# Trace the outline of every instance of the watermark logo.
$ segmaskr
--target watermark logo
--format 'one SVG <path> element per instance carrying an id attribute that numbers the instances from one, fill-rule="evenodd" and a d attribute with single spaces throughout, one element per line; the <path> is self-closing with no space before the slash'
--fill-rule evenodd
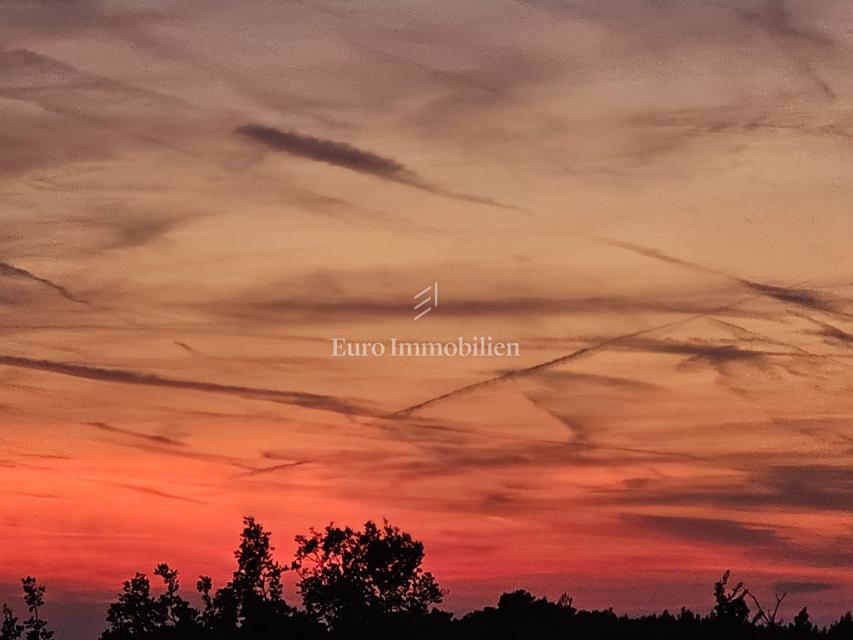
<path id="1" fill-rule="evenodd" d="M 333 337 L 331 357 L 359 357 L 363 358 L 374 357 L 410 357 L 421 358 L 448 357 L 452 358 L 459 357 L 520 357 L 520 344 L 516 342 L 497 342 L 490 336 L 474 336 L 471 340 L 459 335 L 454 339 L 443 341 L 420 342 L 399 340 L 396 336 L 384 341 L 354 342 L 341 337 Z"/>
<path id="2" fill-rule="evenodd" d="M 515 341 L 507 342 L 495 340 L 491 336 L 484 335 L 470 337 L 460 336 L 449 339 L 429 341 L 415 341 L 403 340 L 393 337 L 382 340 L 355 342 L 343 337 L 333 337 L 331 343 L 331 355 L 335 358 L 380 358 L 384 357 L 425 358 L 453 358 L 460 357 L 489 358 L 493 357 L 508 358 L 520 357 L 520 343 Z M 437 280 L 414 296 L 414 321 L 419 320 L 437 308 L 439 303 L 439 283 Z"/>
<path id="3" fill-rule="evenodd" d="M 419 301 L 414 306 L 415 315 L 413 320 L 417 321 L 425 316 L 438 306 L 439 302 L 439 284 L 436 280 L 433 284 L 427 287 L 414 296 L 414 300 Z"/>

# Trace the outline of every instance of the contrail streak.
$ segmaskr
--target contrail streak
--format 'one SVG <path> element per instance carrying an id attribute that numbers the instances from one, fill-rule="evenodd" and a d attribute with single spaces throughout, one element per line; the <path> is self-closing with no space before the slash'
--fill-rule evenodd
<path id="1" fill-rule="evenodd" d="M 604 237 L 580 234 L 575 235 L 609 246 L 623 249 L 646 257 L 682 267 L 694 271 L 722 277 L 738 284 L 762 296 L 793 305 L 849 318 L 850 314 L 839 310 L 831 301 L 822 296 L 816 291 L 795 287 L 786 287 L 771 285 L 753 280 L 732 275 L 721 270 L 688 261 L 669 255 L 657 250 L 626 242 Z"/>
<path id="2" fill-rule="evenodd" d="M 391 420 L 407 416 L 426 407 L 451 398 L 466 394 L 484 387 L 515 379 L 524 377 L 561 365 L 565 363 L 606 348 L 614 344 L 656 331 L 671 328 L 702 318 L 710 316 L 740 305 L 760 297 L 756 295 L 706 312 L 637 331 L 613 337 L 588 346 L 551 360 L 529 367 L 516 370 L 456 389 L 446 393 L 407 407 L 387 415 L 382 418 Z"/>
<path id="3" fill-rule="evenodd" d="M 695 315 L 608 339 L 557 358 L 526 368 L 516 370 L 485 380 L 465 386 L 386 415 L 384 419 L 391 420 L 404 417 L 433 404 L 495 384 L 527 376 L 552 368 L 626 340 L 659 330 L 670 328 L 701 318 L 711 317 L 721 312 L 762 297 L 769 297 L 780 301 L 823 311 L 831 311 L 828 303 L 822 300 L 813 292 L 793 287 L 780 287 L 764 284 L 730 275 L 722 271 L 673 257 L 656 250 L 608 238 L 578 234 L 577 235 L 606 245 L 624 249 L 648 257 L 696 271 L 720 276 L 741 284 L 757 294 L 733 303 Z"/>

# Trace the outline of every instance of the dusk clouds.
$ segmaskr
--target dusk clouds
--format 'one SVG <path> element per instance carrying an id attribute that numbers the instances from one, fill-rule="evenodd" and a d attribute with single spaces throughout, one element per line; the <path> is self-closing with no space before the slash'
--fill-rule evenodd
<path id="1" fill-rule="evenodd" d="M 588 608 L 614 604 L 601 581 L 632 593 L 638 610 L 678 606 L 681 587 L 711 584 L 727 566 L 754 583 L 798 593 L 816 616 L 849 602 L 853 447 L 853 274 L 850 169 L 853 164 L 853 13 L 848 4 L 824 0 L 661 1 L 447 0 L 265 2 L 145 5 L 16 1 L 0 3 L 0 361 L 0 545 L 21 549 L 0 564 L 0 587 L 34 571 L 69 601 L 103 601 L 132 570 L 163 560 L 224 576 L 234 521 L 251 512 L 277 533 L 386 517 L 422 538 L 453 609 L 485 604 L 499 588 L 536 583 L 554 597 L 567 590 Z M 332 358 L 332 340 L 447 342 L 461 337 L 520 343 L 520 358 Z M 415 322 L 414 295 L 438 281 L 441 304 Z M 62 570 L 69 558 L 89 569 L 90 583 L 77 584 Z M 208 522 L 194 552 L 161 535 L 194 536 Z"/>

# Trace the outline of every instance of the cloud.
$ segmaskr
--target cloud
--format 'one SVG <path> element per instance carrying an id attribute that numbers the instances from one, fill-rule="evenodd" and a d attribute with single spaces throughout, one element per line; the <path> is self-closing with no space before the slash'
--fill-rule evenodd
<path id="1" fill-rule="evenodd" d="M 68 289 L 45 278 L 38 276 L 31 272 L 26 270 L 4 262 L 0 262 L 0 276 L 23 279 L 43 285 L 56 292 L 64 298 L 70 301 L 80 304 L 89 305 L 89 302 L 78 297 L 71 293 Z"/>
<path id="2" fill-rule="evenodd" d="M 187 446 L 182 442 L 165 436 L 140 433 L 134 431 L 118 428 L 102 422 L 87 422 L 86 425 L 104 431 L 122 435 L 158 444 L 180 447 Z"/>
<path id="3" fill-rule="evenodd" d="M 451 476 L 462 477 L 472 473 L 480 474 L 501 471 L 521 470 L 538 473 L 550 468 L 611 468 L 626 465 L 671 462 L 681 456 L 655 451 L 613 447 L 602 447 L 592 444 L 583 443 L 535 440 L 488 444 L 479 442 L 478 434 L 472 433 L 467 441 L 453 442 L 417 442 L 420 450 L 417 458 L 393 456 L 382 462 L 382 468 L 405 480 L 420 480 Z M 374 457 L 366 463 L 365 471 L 376 468 L 377 462 Z M 356 465 L 360 462 L 353 458 L 348 465 Z"/>
<path id="4" fill-rule="evenodd" d="M 771 360 L 771 356 L 777 356 L 790 357 L 797 354 L 781 352 L 774 353 L 742 349 L 732 345 L 707 348 L 696 354 L 683 359 L 675 369 L 679 371 L 694 371 L 698 367 L 710 366 L 719 374 L 722 379 L 732 384 L 739 380 L 737 374 L 739 370 L 732 369 L 732 365 L 747 365 L 751 367 L 749 373 L 751 377 L 759 370 L 767 372 L 771 371 L 774 364 Z M 732 386 L 733 390 L 742 394 L 746 392 L 737 386 Z"/>
<path id="5" fill-rule="evenodd" d="M 840 311 L 836 303 L 817 291 L 795 287 L 785 287 L 765 284 L 748 279 L 733 276 L 723 271 L 671 256 L 655 249 L 645 247 L 631 243 L 598 236 L 582 236 L 602 244 L 619 248 L 647 257 L 685 268 L 694 271 L 719 276 L 738 283 L 750 290 L 762 296 L 809 309 L 825 312 L 847 314 Z"/>
<path id="6" fill-rule="evenodd" d="M 801 288 L 782 287 L 764 284 L 744 279 L 739 279 L 740 282 L 750 289 L 765 296 L 784 302 L 814 310 L 835 313 L 839 312 L 837 306 L 823 295 L 815 291 Z"/>
<path id="7" fill-rule="evenodd" d="M 774 41 L 779 49 L 797 66 L 799 70 L 826 98 L 835 100 L 837 96 L 831 85 L 816 69 L 806 56 L 805 46 L 813 48 L 826 48 L 833 42 L 822 33 L 806 29 L 796 24 L 784 0 L 767 0 L 759 12 L 739 7 L 727 7 L 751 26 L 767 33 Z"/>
<path id="8" fill-rule="evenodd" d="M 35 169 L 66 167 L 79 161 L 114 160 L 117 151 L 123 153 L 133 148 L 138 152 L 145 148 L 158 149 L 185 162 L 188 157 L 199 161 L 203 155 L 194 149 L 179 146 L 185 141 L 192 140 L 194 146 L 202 142 L 199 135 L 212 116 L 212 111 L 163 92 L 145 89 L 108 76 L 96 74 L 28 49 L 7 50 L 0 48 L 0 98 L 9 117 L 4 117 L 2 130 L 4 145 L 10 148 L 0 158 L 0 174 L 22 175 Z M 103 214 L 103 225 L 115 231 L 115 244 L 132 246 L 170 223 L 151 220 L 140 223 L 128 223 L 123 217 Z M 50 182 L 58 177 L 56 171 L 38 172 L 38 187 L 54 187 Z M 67 188 L 60 187 L 63 196 L 69 195 Z"/>
<path id="9" fill-rule="evenodd" d="M 165 216 L 143 211 L 128 210 L 119 212 L 118 207 L 114 202 L 101 207 L 101 211 L 82 218 L 79 223 L 94 231 L 104 230 L 106 236 L 100 244 L 99 249 L 104 250 L 126 249 L 144 246 L 163 237 L 180 225 L 199 218 L 200 216 L 192 214 Z"/>
<path id="10" fill-rule="evenodd" d="M 571 447 L 582 447 L 588 451 L 615 452 L 622 454 L 634 454 L 661 461 L 669 460 L 708 461 L 705 457 L 686 453 L 639 447 L 615 446 L 593 440 L 596 429 L 575 417 L 579 404 L 583 412 L 583 400 L 596 398 L 598 393 L 612 404 L 648 401 L 640 395 L 660 391 L 660 387 L 632 380 L 608 379 L 598 376 L 588 376 L 579 373 L 577 378 L 567 372 L 548 372 L 547 375 L 540 376 L 539 381 L 549 385 L 550 389 L 544 392 L 525 392 L 524 396 L 536 407 L 546 413 L 568 429 L 572 436 Z M 571 384 L 571 391 L 567 390 L 563 383 Z M 572 384 L 573 379 L 579 380 L 580 384 Z M 590 378 L 594 381 L 592 385 L 588 384 Z"/>
<path id="11" fill-rule="evenodd" d="M 735 520 L 693 517 L 647 515 L 639 514 L 626 514 L 621 517 L 627 523 L 646 529 L 650 529 L 668 536 L 688 540 L 726 545 L 759 545 L 776 544 L 783 541 L 774 530 L 766 527 L 747 524 Z"/>
<path id="12" fill-rule="evenodd" d="M 745 302 L 742 300 L 731 304 L 723 306 L 706 313 L 702 313 L 668 322 L 609 338 L 602 339 L 595 343 L 550 360 L 532 366 L 514 370 L 462 387 L 409 406 L 384 416 L 384 419 L 395 419 L 409 415 L 428 406 L 499 383 L 525 377 L 545 371 L 602 350 L 619 347 L 623 343 L 627 343 L 657 331 L 674 328 L 687 322 L 732 308 Z"/>
<path id="13" fill-rule="evenodd" d="M 485 197 L 456 192 L 430 184 L 397 160 L 355 147 L 350 144 L 306 135 L 291 131 L 283 131 L 273 127 L 249 123 L 235 129 L 238 134 L 280 152 L 324 163 L 406 185 L 432 194 L 457 200 L 528 213 L 529 211 Z"/>
<path id="14" fill-rule="evenodd" d="M 547 374 L 546 381 L 550 384 L 557 386 L 564 384 L 580 384 L 586 386 L 599 387 L 603 390 L 608 390 L 623 392 L 637 392 L 658 391 L 663 388 L 657 384 L 632 378 L 570 371 L 552 371 Z"/>
<path id="15" fill-rule="evenodd" d="M 734 483 L 725 482 L 685 489 L 681 486 L 674 486 L 664 481 L 625 490 L 613 495 L 613 501 L 620 504 L 640 505 L 645 504 L 751 510 L 770 505 L 776 508 L 789 510 L 853 512 L 853 469 L 848 467 L 825 465 L 789 465 L 771 467 L 750 473 L 746 480 L 741 479 Z"/>
<path id="16" fill-rule="evenodd" d="M 822 465 L 810 465 L 792 466 L 777 466 L 763 472 L 763 480 L 775 495 L 778 502 L 792 506 L 798 506 L 802 508 L 853 512 L 853 468 Z"/>
<path id="17" fill-rule="evenodd" d="M 192 347 L 188 344 L 182 341 L 177 340 L 173 340 L 173 344 L 174 344 L 187 352 L 193 354 L 197 354 L 201 352 Z"/>
<path id="18" fill-rule="evenodd" d="M 249 477 L 266 474 L 273 473 L 284 470 L 289 470 L 309 463 L 309 461 L 302 460 L 304 461 L 296 461 L 288 463 L 274 465 L 269 467 L 251 469 L 240 475 L 243 477 Z"/>
<path id="19" fill-rule="evenodd" d="M 205 501 L 166 492 L 151 487 L 126 483 L 95 480 L 88 480 L 96 483 L 134 491 L 148 495 L 161 498 L 202 505 L 207 504 Z"/>
<path id="20" fill-rule="evenodd" d="M 825 342 L 832 344 L 840 344 L 848 347 L 853 345 L 853 334 L 850 333 L 836 326 L 809 318 L 809 320 L 819 325 L 821 329 L 813 333 L 825 339 Z"/>
<path id="21" fill-rule="evenodd" d="M 375 414 L 366 408 L 344 400 L 325 395 L 213 383 L 198 381 L 165 378 L 157 375 L 127 370 L 102 368 L 70 363 L 32 359 L 18 356 L 0 355 L 0 365 L 113 383 L 171 388 L 239 396 L 244 398 L 260 400 L 350 415 L 370 416 Z"/>
<path id="22" fill-rule="evenodd" d="M 594 0 L 583 0 L 571 3 L 560 0 L 515 0 L 521 4 L 546 10 L 555 15 L 576 21 L 595 21 L 610 30 L 627 34 L 647 49 L 654 48 L 663 59 L 685 49 L 688 56 L 699 48 L 707 58 L 708 52 L 720 48 L 726 51 L 747 46 L 744 40 L 758 42 L 766 54 L 766 43 L 754 37 L 757 31 L 767 36 L 780 54 L 789 60 L 799 74 L 815 86 L 823 97 L 833 100 L 836 96 L 832 87 L 816 69 L 812 59 L 818 59 L 832 47 L 833 42 L 826 32 L 803 25 L 795 17 L 784 0 L 762 0 L 756 3 L 732 2 L 694 2 L 599 3 Z M 820 3 L 794 3 L 799 12 L 807 11 L 813 7 L 820 8 Z M 748 28 L 748 32 L 733 27 L 735 20 Z M 752 67 L 760 67 L 764 60 L 756 59 Z M 750 4 L 759 5 L 756 9 L 748 8 Z"/>
<path id="23" fill-rule="evenodd" d="M 821 46 L 827 45 L 831 42 L 824 34 L 806 29 L 796 25 L 786 4 L 786 0 L 766 0 L 763 5 L 763 10 L 755 11 L 738 7 L 732 9 L 749 23 L 761 29 L 774 34 L 793 38 Z"/>
<path id="24" fill-rule="evenodd" d="M 792 355 L 787 352 L 770 352 L 743 348 L 733 343 L 721 343 L 709 341 L 695 341 L 639 337 L 618 342 L 613 348 L 621 350 L 682 355 L 687 356 L 687 361 L 692 362 L 704 360 L 714 364 L 735 361 L 761 360 L 772 355 Z"/>
<path id="25" fill-rule="evenodd" d="M 369 151 L 364 151 L 346 143 L 337 142 L 256 124 L 246 124 L 236 129 L 239 134 L 255 141 L 260 142 L 273 149 L 297 156 L 388 179 L 410 181 L 415 177 L 404 165 L 390 158 L 384 157 Z"/>
<path id="26" fill-rule="evenodd" d="M 753 558 L 762 558 L 777 562 L 794 562 L 805 565 L 835 567 L 853 562 L 850 537 L 814 537 L 806 544 L 789 541 L 770 527 L 731 519 L 637 514 L 623 514 L 622 520 L 630 525 L 683 541 L 740 547 Z M 806 590 L 811 586 L 815 591 L 820 590 L 817 586 L 806 583 Z M 789 583 L 796 588 L 798 583 Z"/>
<path id="27" fill-rule="evenodd" d="M 781 593 L 815 593 L 835 589 L 837 585 L 821 582 L 795 581 L 788 581 L 784 582 L 779 582 L 774 585 L 774 591 Z"/>
<path id="28" fill-rule="evenodd" d="M 659 300 L 642 297 L 597 296 L 560 298 L 528 297 L 470 300 L 447 300 L 442 303 L 442 316 L 463 318 L 495 316 L 506 317 L 535 317 L 603 313 L 639 313 L 650 312 L 692 314 L 723 313 L 719 305 L 710 300 Z M 254 316 L 261 318 L 269 316 L 280 322 L 282 317 L 309 319 L 313 322 L 339 322 L 342 313 L 348 317 L 361 316 L 372 318 L 383 317 L 406 317 L 410 309 L 406 301 L 401 303 L 353 297 L 344 298 L 333 301 L 301 298 L 271 299 L 234 299 L 205 307 L 225 315 Z"/>
<path id="29" fill-rule="evenodd" d="M 74 458 L 67 455 L 57 454 L 35 453 L 27 452 L 23 452 L 18 454 L 16 454 L 22 457 L 39 459 L 40 460 L 70 460 Z"/>
<path id="30" fill-rule="evenodd" d="M 115 445 L 148 453 L 211 464 L 233 467 L 246 471 L 253 471 L 259 468 L 250 464 L 247 459 L 236 457 L 191 450 L 187 448 L 176 448 L 169 446 L 163 446 L 157 443 L 136 442 L 114 442 Z"/>

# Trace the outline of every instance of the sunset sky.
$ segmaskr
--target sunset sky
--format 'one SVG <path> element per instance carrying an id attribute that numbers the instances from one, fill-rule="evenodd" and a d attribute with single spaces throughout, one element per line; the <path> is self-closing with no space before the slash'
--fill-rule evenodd
<path id="1" fill-rule="evenodd" d="M 712 584 L 727 567 L 764 597 L 788 590 L 787 619 L 805 604 L 819 620 L 853 608 L 853 73 L 853 5 L 835 0 L 269 0 L 186 2 L 3 0 L 0 11 L 0 599 L 19 605 L 19 577 L 32 574 L 48 585 L 48 618 L 64 639 L 92 640 L 121 581 L 164 560 L 180 570 L 187 590 L 202 572 L 227 580 L 243 514 L 253 514 L 272 532 L 281 560 L 290 559 L 293 536 L 312 527 L 387 519 L 425 541 L 427 566 L 448 591 L 445 607 L 457 612 L 493 603 L 502 591 L 522 587 L 552 598 L 568 591 L 577 605 L 633 612 L 681 607 L 709 610 Z M 331 358 L 331 340 L 455 340 L 459 335 L 520 343 L 519 358 Z M 415 323 L 412 296 L 438 280 L 441 305 Z"/>

